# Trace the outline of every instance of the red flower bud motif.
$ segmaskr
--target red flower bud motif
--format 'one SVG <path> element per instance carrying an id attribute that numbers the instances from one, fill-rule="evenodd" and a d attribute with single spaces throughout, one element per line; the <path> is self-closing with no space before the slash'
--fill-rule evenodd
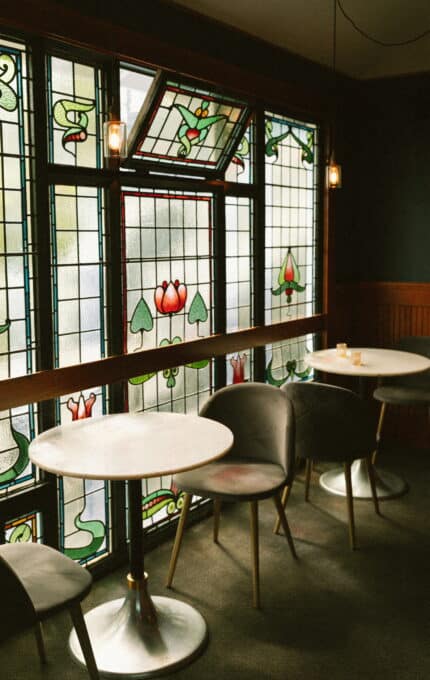
<path id="1" fill-rule="evenodd" d="M 236 384 L 245 382 L 245 366 L 247 359 L 247 355 L 245 354 L 241 355 L 237 354 L 230 359 L 230 363 L 233 369 L 233 384 Z"/>
<path id="2" fill-rule="evenodd" d="M 81 393 L 78 401 L 77 402 L 72 398 L 69 399 L 67 403 L 67 408 L 71 411 L 72 415 L 72 421 L 83 419 L 87 418 L 92 416 L 92 408 L 96 400 L 96 396 L 94 393 L 90 393 L 89 397 L 85 399 L 83 394 Z"/>
<path id="3" fill-rule="evenodd" d="M 187 289 L 185 284 L 180 283 L 177 278 L 174 282 L 170 281 L 169 285 L 166 280 L 159 286 L 155 289 L 154 299 L 157 310 L 162 314 L 173 314 L 177 313 L 183 309 L 185 305 L 187 297 Z"/>

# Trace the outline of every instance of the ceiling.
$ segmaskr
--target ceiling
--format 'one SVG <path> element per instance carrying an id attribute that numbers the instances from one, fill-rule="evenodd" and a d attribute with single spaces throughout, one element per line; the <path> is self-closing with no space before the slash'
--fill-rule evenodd
<path id="1" fill-rule="evenodd" d="M 332 66 L 333 11 L 334 5 L 333 0 L 172 0 L 176 4 L 215 19 L 278 46 L 322 64 Z M 359 34 L 345 18 L 337 7 L 337 70 L 356 78 L 365 79 L 430 71 L 430 34 L 413 44 L 394 47 L 382 47 Z M 398 42 L 407 40 L 430 28 L 430 0 L 340 0 L 345 11 L 362 30 L 381 41 Z"/>

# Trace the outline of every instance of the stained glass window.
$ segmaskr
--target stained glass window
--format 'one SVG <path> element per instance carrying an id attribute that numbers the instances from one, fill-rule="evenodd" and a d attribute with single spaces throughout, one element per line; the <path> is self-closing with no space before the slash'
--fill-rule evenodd
<path id="1" fill-rule="evenodd" d="M 252 121 L 248 126 L 227 168 L 225 175 L 225 180 L 230 182 L 245 183 L 250 183 L 253 181 L 254 147 L 254 139 L 255 129 L 254 124 Z"/>
<path id="2" fill-rule="evenodd" d="M 78 166 L 101 167 L 101 93 L 101 73 L 95 67 L 67 59 L 49 56 L 47 62 L 48 115 L 49 125 L 49 155 L 51 162 Z"/>
<path id="3" fill-rule="evenodd" d="M 91 187 L 57 185 L 51 189 L 53 311 L 54 317 L 54 358 L 56 367 L 66 366 L 105 357 L 104 229 L 102 191 Z M 65 553 L 83 563 L 90 561 L 109 550 L 109 486 L 107 482 L 62 478 L 59 482 L 60 510 L 60 542 Z M 104 386 L 80 393 L 65 396 L 56 402 L 58 424 L 106 413 L 106 390 Z"/>
<path id="4" fill-rule="evenodd" d="M 213 93 L 196 86 L 173 81 L 164 82 L 160 77 L 158 87 L 154 87 L 152 99 L 149 105 L 145 103 L 131 134 L 130 143 L 130 151 L 134 156 L 153 164 L 157 163 L 161 167 L 170 165 L 176 168 L 193 168 L 195 173 L 200 169 L 213 171 L 224 170 L 244 133 L 249 114 L 247 108 L 241 103 L 226 96 Z"/>
<path id="5" fill-rule="evenodd" d="M 253 325 L 252 303 L 253 295 L 252 225 L 253 215 L 253 204 L 250 199 L 243 197 L 226 197 L 226 328 L 227 332 L 246 329 Z M 242 351 L 227 356 L 227 383 L 236 383 L 252 379 L 252 350 Z"/>
<path id="6" fill-rule="evenodd" d="M 265 310 L 266 324 L 311 315 L 316 312 L 318 285 L 316 278 L 317 247 L 316 242 L 317 207 L 317 161 L 318 143 L 316 126 L 272 114 L 266 114 L 266 170 L 266 255 Z"/>
<path id="7" fill-rule="evenodd" d="M 33 308 L 31 218 L 31 188 L 29 172 L 30 153 L 28 91 L 29 84 L 25 46 L 21 44 L 0 40 L 0 379 L 24 375 L 31 372 L 34 366 L 34 337 L 32 321 Z M 34 482 L 33 470 L 28 458 L 28 446 L 35 433 L 35 416 L 33 404 L 0 413 L 0 494 L 6 494 L 12 490 Z"/>
<path id="8" fill-rule="evenodd" d="M 42 517 L 40 512 L 33 512 L 9 521 L 5 523 L 4 529 L 5 533 L 5 539 L 6 543 L 28 542 L 42 542 Z"/>
<path id="9" fill-rule="evenodd" d="M 127 190 L 122 194 L 122 208 L 125 255 L 123 274 L 123 292 L 127 323 L 124 350 L 128 352 L 175 343 L 208 335 L 212 332 L 213 293 L 212 288 L 212 199 L 210 195 L 200 193 L 148 190 L 137 191 Z M 171 368 L 161 372 L 137 376 L 129 381 L 128 396 L 130 410 L 154 410 L 184 412 L 196 412 L 207 397 L 212 383 L 212 362 L 204 360 L 183 367 Z M 144 482 L 143 518 L 151 524 L 165 519 L 167 513 L 177 511 L 179 498 L 169 478 Z"/>
<path id="10" fill-rule="evenodd" d="M 311 379 L 313 375 L 313 370 L 308 367 L 304 360 L 307 353 L 314 350 L 316 336 L 312 334 L 308 335 L 296 338 L 289 339 L 281 342 L 266 346 L 266 382 L 279 387 L 289 381 L 302 381 Z"/>

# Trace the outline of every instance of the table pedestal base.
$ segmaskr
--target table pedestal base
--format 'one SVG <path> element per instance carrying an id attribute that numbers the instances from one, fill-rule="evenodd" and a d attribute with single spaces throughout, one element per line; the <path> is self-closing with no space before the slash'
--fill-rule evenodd
<path id="1" fill-rule="evenodd" d="M 383 470 L 377 470 L 375 467 L 375 477 L 377 494 L 378 498 L 387 499 L 402 495 L 407 489 L 407 484 L 402 478 L 390 472 Z M 361 499 L 372 499 L 371 490 L 365 460 L 356 460 L 351 467 L 351 474 L 353 497 Z M 336 468 L 321 474 L 319 482 L 321 487 L 332 494 L 346 496 L 344 468 Z"/>
<path id="2" fill-rule="evenodd" d="M 151 598 L 156 613 L 156 623 L 151 623 L 142 619 L 139 589 L 129 589 L 126 599 L 119 599 L 102 604 L 89 612 L 85 618 L 97 666 L 100 673 L 109 677 L 122 677 L 129 676 L 138 678 L 156 676 L 169 673 L 190 663 L 203 649 L 207 641 L 207 625 L 202 615 L 189 605 L 178 600 L 159 596 Z M 79 663 L 85 665 L 80 645 L 74 629 L 69 638 L 70 651 Z"/>

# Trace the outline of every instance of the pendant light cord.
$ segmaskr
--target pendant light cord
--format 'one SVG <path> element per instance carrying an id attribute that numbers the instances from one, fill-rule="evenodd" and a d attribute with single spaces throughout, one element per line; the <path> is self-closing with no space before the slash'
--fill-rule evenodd
<path id="1" fill-rule="evenodd" d="M 430 28 L 426 29 L 412 38 L 401 41 L 394 42 L 384 41 L 374 37 L 369 34 L 357 25 L 357 24 L 346 11 L 343 6 L 341 0 L 335 0 L 335 4 L 337 4 L 344 17 L 353 27 L 358 33 L 367 39 L 376 44 L 383 47 L 397 47 L 412 44 L 430 35 Z"/>

